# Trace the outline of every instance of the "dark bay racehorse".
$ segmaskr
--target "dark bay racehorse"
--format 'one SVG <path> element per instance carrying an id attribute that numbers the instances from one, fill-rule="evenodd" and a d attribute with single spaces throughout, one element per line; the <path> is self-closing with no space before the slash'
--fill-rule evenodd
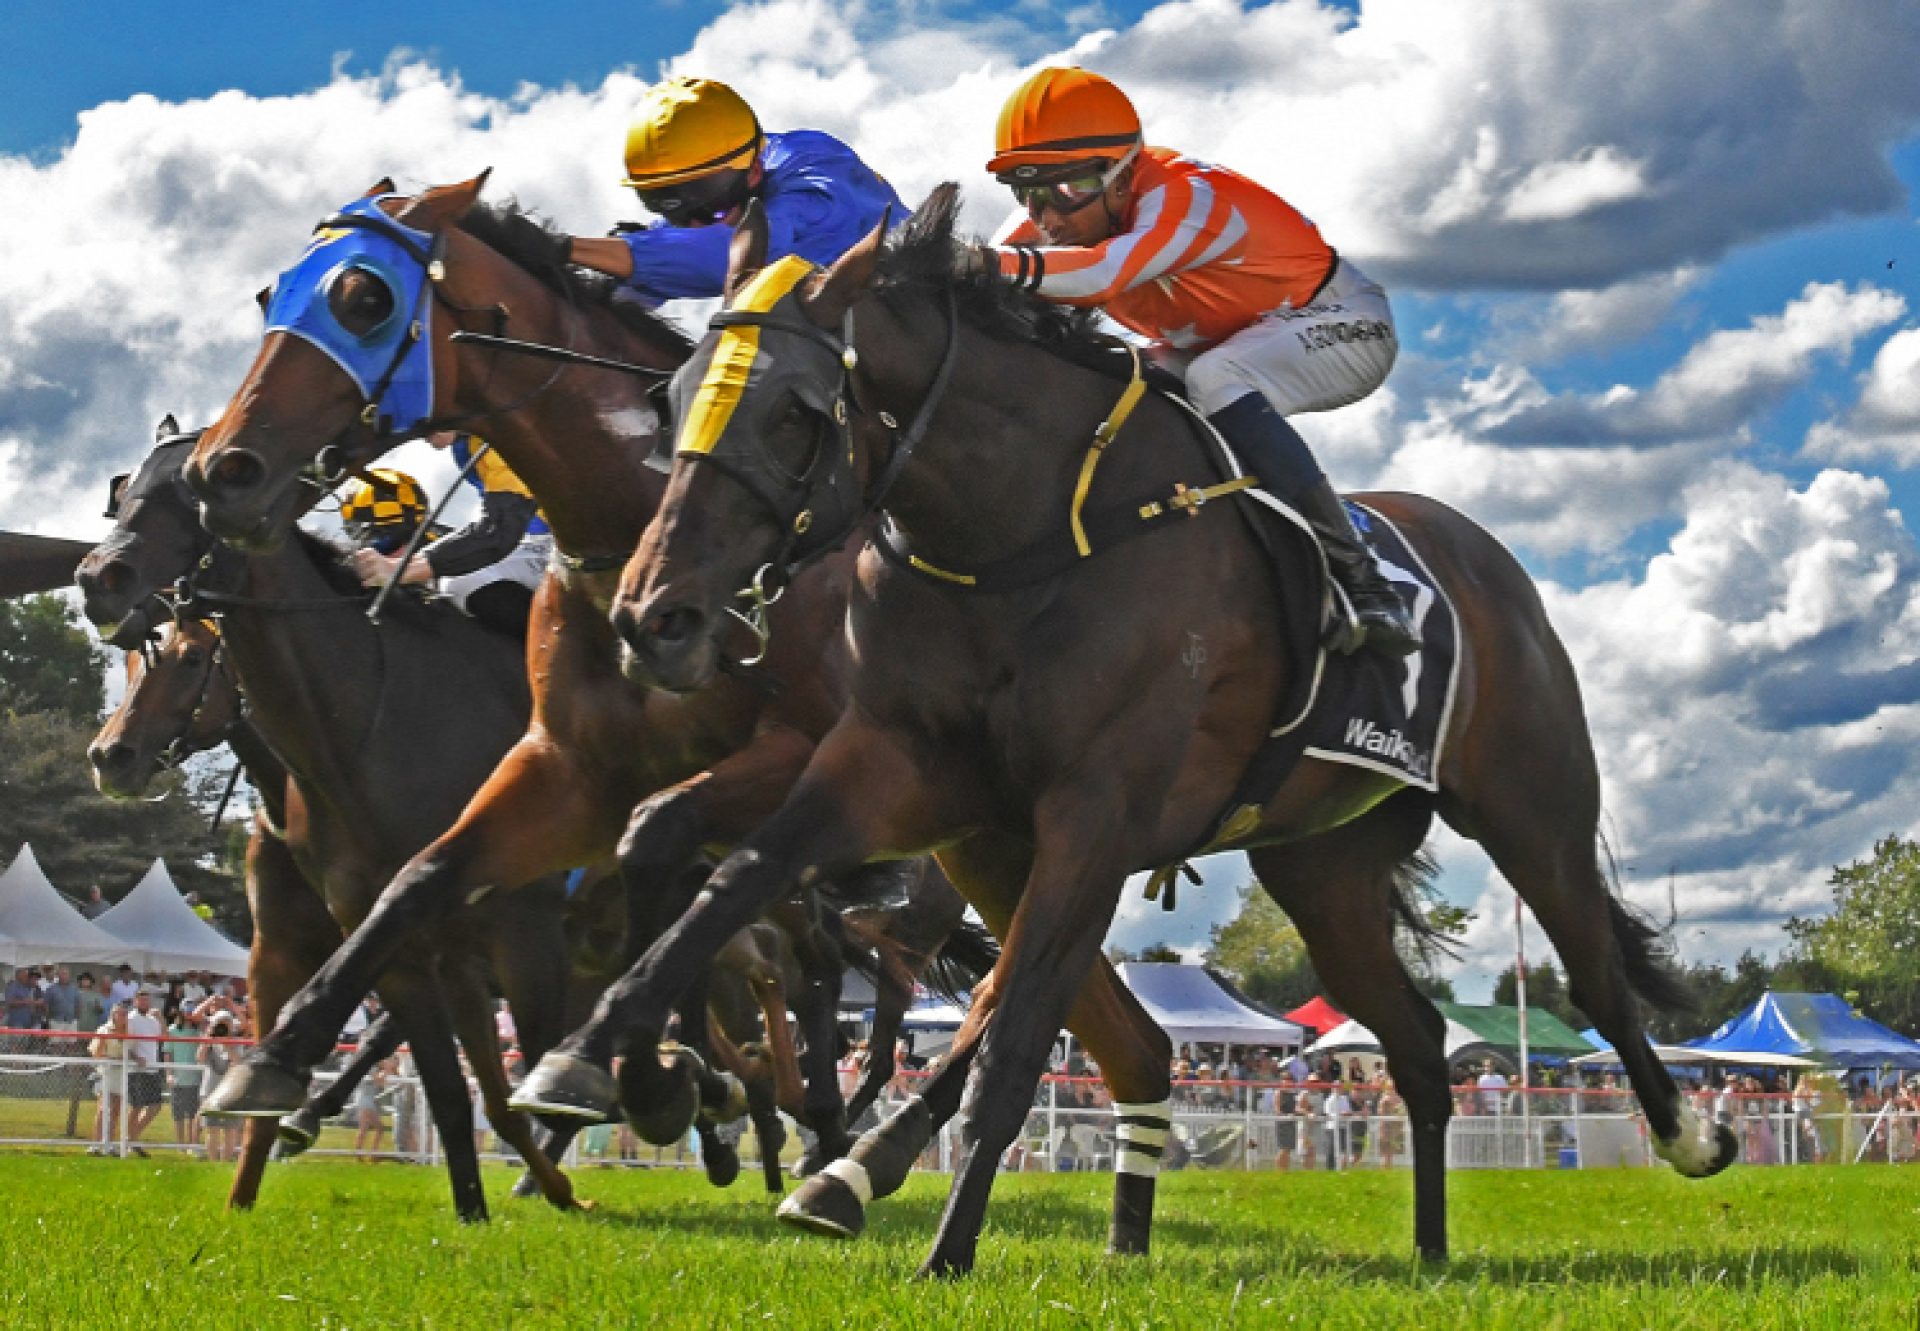
<path id="1" fill-rule="evenodd" d="M 1053 1038 L 1091 966 L 1131 871 L 1173 863 L 1209 838 L 1284 695 L 1283 616 L 1318 610 L 1320 563 L 1294 555 L 1279 575 L 1229 501 L 1203 512 L 1189 491 L 1223 479 L 1182 409 L 1148 395 L 1109 447 L 1100 439 L 1123 385 L 1034 345 L 1063 318 L 990 280 L 955 277 L 954 189 L 942 187 L 884 255 L 877 234 L 825 273 L 764 264 L 764 228 L 751 216 L 736 236 L 729 306 L 674 387 L 679 449 L 668 497 L 629 570 L 613 617 L 639 665 L 669 689 L 702 689 L 722 657 L 724 612 L 739 590 L 788 557 L 794 513 L 831 523 L 851 494 L 885 506 L 898 555 L 863 554 L 847 625 L 859 669 L 845 710 L 781 811 L 723 863 L 696 904 L 614 991 L 643 1033 L 726 933 L 801 880 L 928 848 L 974 863 L 956 878 L 1004 940 L 989 1017 L 969 1024 L 927 1098 L 955 1093 L 942 1079 L 967 1077 L 967 1148 L 926 1271 L 969 1270 L 997 1162 L 1022 1125 Z M 1445 1255 L 1445 1131 L 1451 1111 L 1441 1017 L 1411 984 L 1392 945 L 1388 891 L 1436 814 L 1483 845 L 1556 942 L 1581 1008 L 1622 1054 L 1661 1155 L 1692 1176 L 1723 1169 L 1736 1152 L 1730 1132 L 1705 1133 L 1648 1047 L 1634 994 L 1675 1002 L 1683 993 L 1645 926 L 1613 897 L 1597 863 L 1598 778 L 1573 669 L 1524 570 L 1491 536 L 1446 507 L 1411 495 L 1367 497 L 1409 537 L 1459 609 L 1464 663 L 1435 796 L 1358 767 L 1305 759 L 1266 805 L 1221 839 L 1248 850 L 1264 888 L 1293 916 L 1334 999 L 1379 1036 L 1413 1125 L 1418 1250 Z M 844 1232 L 867 1196 L 897 1185 L 897 1160 L 818 1179 L 787 1203 L 793 1218 Z M 1151 534 L 1084 551 L 1068 538 L 1084 506 L 1087 531 L 1168 515 Z M 987 589 L 965 584 L 980 571 L 1019 566 L 1032 575 Z M 893 1120 L 856 1146 L 850 1165 L 874 1165 Z M 1064 557 L 1036 570 L 1031 552 L 1062 548 Z M 1121 1169 L 1136 1149 L 1121 1118 Z"/>
<path id="2" fill-rule="evenodd" d="M 101 793 L 120 798 L 141 798 L 159 773 L 193 755 L 229 745 L 261 801 L 251 826 L 245 857 L 245 886 L 255 924 L 247 970 L 253 992 L 282 995 L 297 990 L 338 944 L 342 934 L 317 890 L 307 881 L 283 839 L 288 794 L 286 769 L 244 717 L 243 701 L 214 624 L 204 619 L 168 620 L 156 640 L 127 653 L 128 690 L 87 751 Z M 401 1041 L 398 1025 L 384 1012 L 331 1084 L 278 1126 L 282 1146 L 296 1152 L 311 1144 L 323 1120 L 341 1113 L 356 1086 Z M 256 1150 L 242 1154 L 232 1193 L 233 1204 L 245 1206 L 256 1196 L 265 1156 Z M 143 618 L 131 631 L 143 635 L 149 627 Z"/>
<path id="3" fill-rule="evenodd" d="M 319 893 L 285 891 L 256 907 L 257 957 L 266 962 L 253 984 L 256 1018 L 264 1025 L 364 915 L 392 871 L 452 817 L 523 726 L 529 702 L 517 645 L 448 607 L 403 603 L 379 627 L 367 622 L 364 595 L 331 548 L 303 534 L 276 553 L 248 557 L 214 549 L 179 478 L 194 440 L 190 434 L 161 441 L 126 487 L 113 534 L 83 561 L 77 577 L 93 622 L 116 626 L 153 594 L 208 560 L 196 576 L 201 612 L 224 611 L 220 654 L 248 696 L 250 725 L 288 772 L 280 829 L 301 877 Z M 510 1112 L 483 958 L 489 951 L 526 1048 L 550 1046 L 564 1027 L 565 940 L 558 879 L 551 879 L 523 905 L 488 908 L 489 923 L 464 915 L 435 954 L 418 950 L 382 969 L 378 989 L 408 1038 L 447 1151 L 456 1207 L 465 1219 L 487 1214 L 471 1133 L 472 1107 L 452 1037 L 458 1032 L 501 1135 L 520 1153 L 549 1200 L 570 1206 L 572 1186 L 535 1146 L 527 1120 Z M 232 1201 L 250 1205 L 273 1134 L 266 1122 L 250 1128 Z"/>
<path id="4" fill-rule="evenodd" d="M 361 930 L 284 1013 L 277 1028 L 232 1083 L 234 1103 L 267 1110 L 293 1105 L 342 1016 L 414 931 L 478 892 L 514 889 L 544 873 L 620 849 L 631 903 L 630 938 L 651 938 L 684 904 L 674 890 L 703 846 L 732 844 L 777 807 L 841 703 L 846 658 L 838 642 L 851 556 L 834 554 L 793 585 L 771 614 L 776 646 L 763 665 L 686 698 L 647 690 L 626 681 L 606 612 L 620 569 L 664 491 L 664 477 L 646 463 L 659 428 L 647 381 L 452 341 L 454 330 L 500 332 L 594 356 L 671 369 L 683 361 L 689 344 L 675 330 L 555 261 L 556 238 L 519 213 L 475 206 L 485 178 L 360 207 L 351 226 L 395 249 L 380 265 L 342 265 L 324 293 L 326 309 L 348 335 L 373 334 L 410 308 L 421 326 L 432 421 L 401 421 L 309 341 L 271 331 L 237 397 L 202 440 L 189 471 L 209 525 L 233 540 L 267 544 L 284 535 L 295 507 L 300 471 L 324 452 L 335 464 L 363 463 L 411 433 L 458 421 L 485 436 L 539 498 L 560 552 L 536 601 L 527 657 L 535 704 L 529 727 L 462 815 L 399 874 Z M 842 959 L 801 905 L 776 908 L 814 984 L 793 999 L 805 1035 L 807 1121 L 828 1159 L 847 1146 L 834 1067 L 833 1001 Z M 656 1077 L 630 1058 L 627 1112 L 648 1140 L 673 1141 L 714 1084 L 684 1061 Z M 874 940 L 925 962 L 959 920 L 964 903 L 946 886 L 944 902 L 920 902 Z M 594 1057 L 591 1093 L 541 1107 L 602 1114 L 614 1105 L 610 1049 Z M 422 283 L 410 307 L 382 271 Z"/>

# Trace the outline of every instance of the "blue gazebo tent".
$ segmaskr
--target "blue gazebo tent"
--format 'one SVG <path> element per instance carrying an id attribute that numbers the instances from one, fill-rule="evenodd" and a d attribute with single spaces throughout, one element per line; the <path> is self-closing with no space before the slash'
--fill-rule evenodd
<path id="1" fill-rule="evenodd" d="M 1768 992 L 1749 1008 L 1706 1036 L 1687 1042 L 1685 1046 L 1735 1061 L 1729 1056 L 1746 1053 L 1798 1055 L 1832 1068 L 1859 1069 L 1887 1066 L 1920 1070 L 1920 1043 L 1855 1013 L 1837 994 Z"/>

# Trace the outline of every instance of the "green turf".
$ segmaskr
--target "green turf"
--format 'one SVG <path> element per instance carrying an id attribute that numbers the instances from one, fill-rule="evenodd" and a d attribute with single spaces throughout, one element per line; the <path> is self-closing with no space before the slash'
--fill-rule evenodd
<path id="1" fill-rule="evenodd" d="M 1410 1260 L 1410 1180 L 1401 1174 L 1179 1174 L 1163 1179 L 1153 1257 L 1126 1261 L 1103 1256 L 1108 1180 L 1098 1175 L 1003 1178 L 972 1279 L 932 1285 L 911 1280 L 933 1232 L 946 1180 L 916 1176 L 902 1196 L 876 1204 L 867 1236 L 849 1245 L 794 1234 L 777 1225 L 755 1179 L 718 1193 L 687 1173 L 581 1170 L 575 1178 L 598 1210 L 569 1216 L 504 1196 L 511 1174 L 488 1169 L 495 1222 L 466 1228 L 451 1220 L 443 1176 L 426 1168 L 307 1160 L 274 1169 L 255 1213 L 224 1215 L 225 1168 L 199 1163 L 0 1153 L 0 1249 L 10 1257 L 0 1289 L 0 1326 L 183 1328 L 269 1327 L 719 1327 L 1286 1326 L 1364 1331 L 1395 1327 L 1912 1328 L 1920 1305 L 1920 1174 L 1895 1167 L 1752 1169 L 1697 1183 L 1657 1170 L 1455 1174 L 1452 1184 L 1454 1262 L 1430 1272 Z"/>

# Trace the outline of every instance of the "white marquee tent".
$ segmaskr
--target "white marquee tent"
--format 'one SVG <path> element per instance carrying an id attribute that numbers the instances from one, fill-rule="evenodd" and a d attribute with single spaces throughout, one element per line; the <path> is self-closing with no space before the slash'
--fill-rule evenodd
<path id="1" fill-rule="evenodd" d="M 157 859 L 129 894 L 94 922 L 135 950 L 138 958 L 131 963 L 143 971 L 171 973 L 202 970 L 225 976 L 245 975 L 249 952 L 221 935 L 187 905 L 161 860 Z"/>
<path id="2" fill-rule="evenodd" d="M 1351 1019 L 1327 1033 L 1304 1052 L 1309 1058 L 1324 1054 L 1343 1056 L 1349 1054 L 1380 1055 L 1382 1051 L 1377 1039 L 1370 1030 L 1357 1021 Z M 1446 1058 L 1451 1059 L 1465 1049 L 1485 1044 L 1485 1039 L 1455 1019 L 1447 1017 L 1444 1046 Z"/>
<path id="3" fill-rule="evenodd" d="M 1304 1034 L 1302 1026 L 1249 1006 L 1203 967 L 1173 963 L 1125 962 L 1116 967 L 1123 981 L 1176 1044 L 1194 1042 L 1240 1046 L 1299 1047 Z"/>
<path id="4" fill-rule="evenodd" d="M 127 943 L 76 912 L 49 882 L 28 845 L 24 845 L 5 873 L 0 875 L 0 934 L 11 940 L 3 949 L 11 954 L 10 964 L 18 966 L 52 963 L 97 964 L 134 963 L 137 953 Z"/>

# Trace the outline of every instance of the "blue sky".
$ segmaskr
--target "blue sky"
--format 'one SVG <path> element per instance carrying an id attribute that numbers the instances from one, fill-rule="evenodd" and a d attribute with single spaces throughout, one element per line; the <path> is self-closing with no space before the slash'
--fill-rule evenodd
<path id="1" fill-rule="evenodd" d="M 410 188 L 495 168 L 494 183 L 587 235 L 632 212 L 615 183 L 626 112 L 663 69 L 727 78 L 775 128 L 807 124 L 845 137 L 913 198 L 946 177 L 966 186 L 969 224 L 990 231 L 1004 204 L 979 171 L 999 99 L 1034 62 L 1071 59 L 1115 76 L 1140 104 L 1151 138 L 1247 171 L 1289 197 L 1392 293 L 1404 352 L 1387 387 L 1363 404 L 1298 422 L 1339 486 L 1419 489 L 1488 524 L 1532 569 L 1581 673 L 1629 897 L 1664 915 L 1670 870 L 1685 956 L 1777 950 L 1784 918 L 1823 907 L 1827 873 L 1890 833 L 1920 833 L 1920 713 L 1911 693 L 1920 636 L 1912 513 L 1920 512 L 1920 230 L 1920 8 L 1895 0 L 1714 0 L 1685 6 L 1567 5 L 1538 0 L 1012 5 L 900 0 L 614 5 L 591 0 L 556 11 L 492 4 L 177 7 L 13 5 L 0 12 L 9 76 L 0 114 L 0 479 L 0 527 L 95 535 L 98 485 L 130 461 L 162 411 L 205 420 L 231 393 L 259 335 L 250 295 L 297 250 L 312 219 L 388 171 Z M 1512 951 L 1510 893 L 1474 848 L 1439 836 L 1447 893 L 1479 911 L 1460 985 L 1473 995 Z M 1219 863 L 1174 917 L 1130 900 L 1114 941 L 1198 944 L 1230 910 L 1242 867 Z"/>

